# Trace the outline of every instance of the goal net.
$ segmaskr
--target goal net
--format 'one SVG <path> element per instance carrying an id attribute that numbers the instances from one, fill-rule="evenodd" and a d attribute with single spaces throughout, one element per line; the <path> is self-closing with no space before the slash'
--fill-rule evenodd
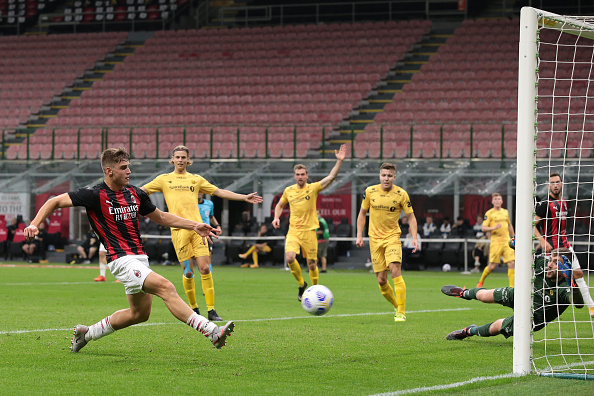
<path id="1" fill-rule="evenodd" d="M 594 379 L 594 323 L 589 311 L 592 305 L 590 285 L 594 286 L 594 265 L 589 244 L 593 243 L 594 153 L 594 17 L 562 16 L 527 7 L 521 11 L 520 32 L 518 110 L 518 158 L 516 238 L 516 290 L 514 340 L 514 372 L 522 374 L 533 372 L 547 376 Z M 534 217 L 538 212 L 541 216 L 538 228 L 550 245 L 569 246 L 576 252 L 569 257 L 576 269 L 578 264 L 585 276 L 577 282 L 576 290 L 587 302 L 581 310 L 573 303 L 555 320 L 539 331 L 534 331 L 532 318 L 535 313 L 537 296 L 542 296 L 545 306 L 555 304 L 559 301 L 550 301 L 551 291 L 544 286 L 539 290 L 536 271 L 522 263 L 534 262 L 541 252 L 541 245 L 533 233 Z M 561 199 L 555 199 L 554 185 L 562 186 Z M 558 172 L 558 179 L 549 177 Z M 562 183 L 548 183 L 560 179 Z"/>

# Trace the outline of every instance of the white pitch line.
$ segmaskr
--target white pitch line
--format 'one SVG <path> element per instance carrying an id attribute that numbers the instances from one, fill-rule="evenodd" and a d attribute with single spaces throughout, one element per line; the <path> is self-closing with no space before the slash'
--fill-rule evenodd
<path id="1" fill-rule="evenodd" d="M 351 314 L 330 315 L 322 316 L 312 316 L 314 315 L 292 317 L 270 318 L 256 319 L 234 320 L 234 322 L 250 322 L 273 321 L 304 319 L 339 317 L 346 317 L 365 316 L 394 314 L 393 310 L 392 312 L 367 313 Z M 18 334 L 57 331 L 72 331 L 73 327 L 68 327 L 70 328 L 52 329 L 19 330 L 7 331 L 0 331 L 0 335 L 7 334 Z M 463 311 L 471 310 L 471 308 L 457 308 L 455 309 L 422 310 L 414 311 L 408 311 L 407 314 L 416 313 L 429 313 L 440 312 Z M 145 323 L 134 325 L 135 326 L 155 326 L 168 325 L 183 324 L 180 322 L 164 322 L 160 323 Z"/>
<path id="2" fill-rule="evenodd" d="M 5 286 L 22 286 L 43 285 L 70 285 L 91 284 L 103 284 L 104 282 L 51 282 L 41 283 L 36 282 L 34 283 L 0 283 L 0 285 Z M 106 282 L 104 283 L 115 283 L 113 282 Z"/>
<path id="3" fill-rule="evenodd" d="M 417 393 L 422 392 L 438 390 L 443 390 L 455 388 L 474 383 L 479 382 L 491 380 L 519 377 L 522 375 L 512 373 L 499 375 L 486 377 L 485 376 L 473 378 L 469 380 L 450 384 L 442 385 L 437 385 L 429 387 L 423 387 L 403 390 L 371 395 L 374 396 L 394 396 Z"/>

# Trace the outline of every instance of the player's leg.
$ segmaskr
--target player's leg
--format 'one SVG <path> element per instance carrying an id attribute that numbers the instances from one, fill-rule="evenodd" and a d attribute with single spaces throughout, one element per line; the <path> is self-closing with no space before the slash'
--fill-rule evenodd
<path id="1" fill-rule="evenodd" d="M 195 263 L 192 250 L 192 234 L 196 234 L 191 230 L 172 230 L 171 232 L 174 249 L 183 273 L 182 278 L 182 282 L 187 299 L 190 306 L 196 313 L 200 314 L 196 297 L 194 273 Z"/>
<path id="2" fill-rule="evenodd" d="M 215 296 L 214 283 L 212 275 L 210 271 L 210 255 L 196 257 L 197 265 L 201 275 L 201 279 L 202 289 L 205 297 L 207 308 L 208 315 L 208 319 L 212 321 L 221 321 L 223 320 L 217 313 L 214 308 L 215 302 Z"/>
<path id="3" fill-rule="evenodd" d="M 451 340 L 460 340 L 477 335 L 483 337 L 490 337 L 502 334 L 507 338 L 513 334 L 513 315 L 505 319 L 499 319 L 494 322 L 486 324 L 481 326 L 473 325 L 468 326 L 463 329 L 454 331 L 450 333 L 446 336 L 446 339 Z M 512 332 L 512 333 L 504 332 L 507 330 Z"/>
<path id="4" fill-rule="evenodd" d="M 255 251 L 256 247 L 255 245 L 252 245 L 245 253 L 237 255 L 241 258 L 244 259 L 245 259 Z"/>
<path id="5" fill-rule="evenodd" d="M 482 287 L 486 278 L 497 266 L 501 258 L 502 253 L 501 251 L 501 247 L 491 243 L 489 255 L 489 263 L 485 268 L 478 283 L 477 282 L 477 287 Z"/>
<path id="6" fill-rule="evenodd" d="M 492 303 L 496 302 L 494 297 L 494 293 L 496 289 L 492 289 L 476 288 L 469 289 L 452 285 L 446 285 L 441 288 L 442 293 L 450 296 L 463 298 L 469 300 L 478 300 L 485 303 Z"/>
<path id="7" fill-rule="evenodd" d="M 396 298 L 397 308 L 396 321 L 405 321 L 406 319 L 405 315 L 406 299 L 406 285 L 402 276 L 402 248 L 401 243 L 397 240 L 388 241 L 388 243 L 385 248 L 385 259 L 388 264 L 394 285 L 394 293 Z"/>
<path id="8" fill-rule="evenodd" d="M 296 259 L 297 254 L 300 252 L 300 243 L 298 238 L 299 237 L 289 232 L 286 237 L 285 248 L 285 257 L 289 268 L 292 274 L 298 283 L 299 287 L 298 292 L 298 301 L 301 301 L 302 296 L 304 292 L 307 287 L 307 283 L 304 281 L 299 263 Z"/>
<path id="9" fill-rule="evenodd" d="M 319 284 L 319 270 L 317 265 L 317 261 L 318 245 L 316 233 L 313 229 L 310 231 L 304 231 L 301 236 L 301 245 L 304 257 L 306 258 L 309 272 L 310 280 L 313 286 Z"/>
<path id="10" fill-rule="evenodd" d="M 96 278 L 93 280 L 97 282 L 102 282 L 106 281 L 106 274 L 107 264 L 106 255 L 106 251 L 100 248 L 99 253 L 99 263 L 100 275 Z"/>
<path id="11" fill-rule="evenodd" d="M 379 288 L 382 295 L 394 308 L 395 312 L 395 321 L 396 319 L 397 311 L 398 307 L 393 289 L 388 280 L 388 274 L 389 268 L 386 262 L 385 256 L 384 254 L 385 250 L 383 246 L 370 241 L 370 252 L 373 269 L 377 279 Z"/>
<path id="12" fill-rule="evenodd" d="M 195 312 L 181 299 L 172 283 L 158 274 L 152 272 L 146 278 L 144 283 L 143 290 L 147 293 L 154 294 L 161 298 L 171 313 L 179 320 L 187 324 L 207 337 L 212 342 L 215 347 L 220 348 L 225 345 L 227 336 L 234 330 L 234 322 L 229 322 L 223 326 L 218 326 L 211 321 Z"/>
<path id="13" fill-rule="evenodd" d="M 508 244 L 504 244 L 502 251 L 502 256 L 503 262 L 507 264 L 508 268 L 509 287 L 514 287 L 515 279 L 515 252 Z"/>
<path id="14" fill-rule="evenodd" d="M 584 278 L 583 277 L 583 272 L 582 275 L 578 277 L 579 276 L 574 276 L 574 279 L 579 289 L 585 303 L 589 310 L 590 317 L 594 317 L 594 302 L 589 292 L 589 288 Z M 576 269 L 582 270 L 578 259 L 572 248 L 570 248 L 572 255 L 572 269 L 578 270 Z"/>

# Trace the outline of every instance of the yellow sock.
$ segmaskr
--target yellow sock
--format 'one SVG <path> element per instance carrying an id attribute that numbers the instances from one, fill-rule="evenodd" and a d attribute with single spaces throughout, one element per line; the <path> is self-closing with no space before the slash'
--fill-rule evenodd
<path id="1" fill-rule="evenodd" d="M 262 250 L 264 251 L 262 252 L 268 253 L 272 251 L 272 249 L 267 245 L 265 245 Z"/>
<path id="2" fill-rule="evenodd" d="M 297 260 L 295 260 L 291 263 L 288 263 L 289 269 L 290 267 L 291 272 L 299 284 L 300 287 L 304 285 L 304 280 L 301 273 L 301 269 L 299 264 Z"/>
<path id="3" fill-rule="evenodd" d="M 195 283 L 194 278 L 186 278 L 186 277 L 182 275 L 183 279 L 183 285 L 189 304 L 191 308 L 198 308 L 195 291 Z"/>
<path id="4" fill-rule="evenodd" d="M 214 309 L 214 304 L 215 298 L 213 278 L 211 273 L 205 275 L 201 275 L 202 283 L 202 289 L 204 293 L 207 307 L 207 310 L 211 310 Z"/>
<path id="5" fill-rule="evenodd" d="M 484 283 L 484 282 L 486 278 L 491 272 L 488 268 L 489 267 L 485 267 L 485 268 L 481 277 L 479 281 L 479 283 Z"/>
<path id="6" fill-rule="evenodd" d="M 382 294 L 386 299 L 387 300 L 396 308 L 398 307 L 396 300 L 396 296 L 395 296 L 392 288 L 388 281 L 387 283 L 383 285 L 379 285 L 380 290 Z"/>
<path id="7" fill-rule="evenodd" d="M 314 271 L 310 270 L 309 274 L 312 285 L 317 285 L 319 282 L 319 271 L 317 267 L 317 265 Z"/>
<path id="8" fill-rule="evenodd" d="M 244 255 L 247 256 L 251 254 L 253 251 L 254 253 L 255 247 L 255 245 L 252 245 Z"/>
<path id="9" fill-rule="evenodd" d="M 515 275 L 515 269 L 508 269 L 508 273 L 509 283 L 510 287 L 514 287 Z"/>
<path id="10" fill-rule="evenodd" d="M 394 286 L 396 301 L 398 309 L 398 313 L 405 314 L 406 302 L 406 285 L 404 281 L 402 276 L 398 276 L 400 277 L 393 278 Z"/>
<path id="11" fill-rule="evenodd" d="M 252 256 L 253 264 L 257 265 L 258 263 L 258 252 L 255 251 L 255 249 L 252 253 Z"/>

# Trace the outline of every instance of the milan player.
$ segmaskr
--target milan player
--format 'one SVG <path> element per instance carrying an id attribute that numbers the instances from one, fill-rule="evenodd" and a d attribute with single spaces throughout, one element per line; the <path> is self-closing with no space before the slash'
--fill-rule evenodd
<path id="1" fill-rule="evenodd" d="M 77 352 L 92 340 L 96 340 L 113 332 L 148 320 L 151 310 L 153 295 L 160 297 L 173 315 L 206 336 L 216 348 L 220 348 L 226 344 L 226 339 L 234 328 L 234 322 L 229 322 L 220 327 L 194 312 L 180 297 L 172 283 L 150 269 L 148 259 L 141 242 L 138 215 L 144 215 L 162 226 L 191 229 L 211 242 L 213 228 L 206 224 L 188 220 L 166 212 L 161 211 L 152 204 L 147 194 L 137 187 L 129 185 L 129 155 L 124 148 L 104 150 L 101 157 L 101 164 L 105 177 L 103 182 L 91 188 L 84 188 L 57 196 L 48 200 L 40 209 L 36 216 L 24 232 L 28 239 L 33 239 L 38 232 L 38 225 L 57 209 L 75 206 L 85 206 L 90 224 L 106 249 L 108 265 L 111 272 L 125 287 L 129 308 L 120 310 L 91 326 L 77 325 L 74 329 L 74 335 L 71 341 L 71 352 Z"/>
<path id="2" fill-rule="evenodd" d="M 554 172 L 549 174 L 549 195 L 548 199 L 541 201 L 536 205 L 534 232 L 536 237 L 539 241 L 543 252 L 548 253 L 555 249 L 566 248 L 571 251 L 572 260 L 572 269 L 577 270 L 581 269 L 577 258 L 570 244 L 566 234 L 566 220 L 568 213 L 567 203 L 562 197 L 562 189 L 563 183 L 559 173 Z M 575 275 L 574 279 L 589 310 L 590 316 L 594 318 L 594 302 L 590 296 L 588 286 L 582 276 Z"/>

